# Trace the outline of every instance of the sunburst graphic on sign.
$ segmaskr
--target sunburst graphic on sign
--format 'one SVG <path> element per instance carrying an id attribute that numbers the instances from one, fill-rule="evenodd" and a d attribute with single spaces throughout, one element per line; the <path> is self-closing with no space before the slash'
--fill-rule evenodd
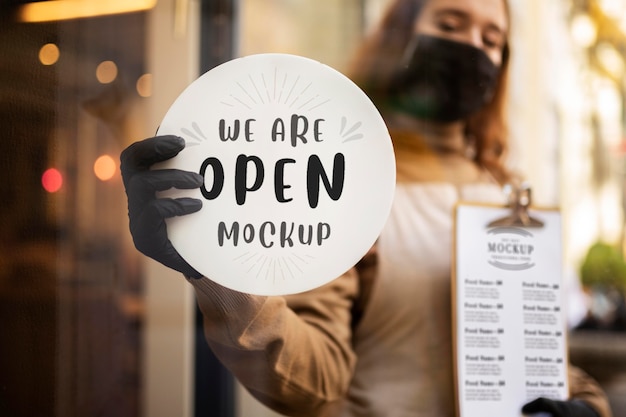
<path id="1" fill-rule="evenodd" d="M 255 74 L 251 73 L 242 79 L 235 82 L 235 91 L 231 92 L 227 97 L 219 102 L 223 105 L 229 107 L 243 107 L 250 110 L 258 106 L 273 104 L 278 104 L 286 106 L 291 109 L 301 111 L 311 111 L 323 106 L 332 100 L 329 98 L 323 97 L 315 92 L 313 81 L 308 80 L 299 75 L 282 72 L 276 67 L 272 74 L 260 73 Z"/>
<path id="2" fill-rule="evenodd" d="M 358 131 L 362 126 L 362 122 L 357 122 L 352 125 L 347 129 L 348 121 L 347 117 L 343 116 L 341 120 L 340 134 L 343 139 L 342 143 L 363 139 L 364 135 Z"/>
<path id="3" fill-rule="evenodd" d="M 283 256 L 271 256 L 257 252 L 247 252 L 233 259 L 234 262 L 242 265 L 248 268 L 246 272 L 248 275 L 254 274 L 257 279 L 262 279 L 268 282 L 271 278 L 273 285 L 278 281 L 284 281 L 288 279 L 293 279 L 303 274 L 303 270 L 308 265 L 315 260 L 315 257 L 308 255 L 301 255 L 294 253 L 287 254 Z"/>
<path id="4" fill-rule="evenodd" d="M 208 140 L 207 136 L 204 134 L 198 123 L 194 121 L 191 124 L 191 128 L 182 127 L 180 130 L 183 134 L 186 140 L 186 146 L 191 147 L 199 145 L 204 141 Z"/>

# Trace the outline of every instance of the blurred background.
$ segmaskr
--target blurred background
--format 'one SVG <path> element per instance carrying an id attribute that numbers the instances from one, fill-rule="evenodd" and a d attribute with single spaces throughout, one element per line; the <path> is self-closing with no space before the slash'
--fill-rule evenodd
<path id="1" fill-rule="evenodd" d="M 119 153 L 130 143 L 152 135 L 175 97 L 200 74 L 233 57 L 264 52 L 286 52 L 314 58 L 341 71 L 354 48 L 378 18 L 388 0 L 60 0 L 48 1 L 2 0 L 0 12 L 0 226 L 0 416 L 216 416 L 233 417 L 274 415 L 248 397 L 206 349 L 192 292 L 180 276 L 143 257 L 134 249 L 127 228 L 126 203 L 119 170 Z M 512 17 L 512 70 L 510 92 L 511 167 L 524 173 L 532 186 L 535 205 L 561 208 L 563 214 L 565 279 L 569 290 L 570 359 L 598 379 L 609 395 L 616 416 L 626 415 L 626 265 L 624 261 L 626 194 L 626 0 L 509 0 Z"/>

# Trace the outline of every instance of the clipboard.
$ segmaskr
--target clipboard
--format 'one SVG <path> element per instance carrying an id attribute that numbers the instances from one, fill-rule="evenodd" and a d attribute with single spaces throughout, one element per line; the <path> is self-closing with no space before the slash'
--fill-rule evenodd
<path id="1" fill-rule="evenodd" d="M 454 362 L 457 417 L 470 417 L 478 415 L 485 417 L 521 416 L 521 406 L 540 396 L 562 400 L 568 397 L 566 322 L 564 305 L 565 295 L 563 287 L 562 260 L 561 214 L 557 209 L 544 209 L 531 207 L 531 189 L 526 183 L 519 187 L 509 187 L 509 205 L 494 205 L 459 202 L 455 208 L 454 223 L 452 282 L 452 303 Z"/>

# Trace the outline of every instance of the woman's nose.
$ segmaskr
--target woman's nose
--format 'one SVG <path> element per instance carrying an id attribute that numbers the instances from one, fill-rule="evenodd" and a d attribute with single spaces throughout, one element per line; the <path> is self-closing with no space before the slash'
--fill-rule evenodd
<path id="1" fill-rule="evenodd" d="M 480 28 L 475 27 L 471 27 L 467 32 L 465 41 L 469 44 L 477 48 L 482 49 L 484 47 L 482 35 Z"/>

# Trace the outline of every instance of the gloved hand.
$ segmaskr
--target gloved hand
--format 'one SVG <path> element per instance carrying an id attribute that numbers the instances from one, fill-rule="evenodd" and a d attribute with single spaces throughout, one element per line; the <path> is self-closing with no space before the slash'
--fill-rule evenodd
<path id="1" fill-rule="evenodd" d="M 535 413 L 543 412 L 552 414 L 553 417 L 598 417 L 597 412 L 583 401 L 578 400 L 558 401 L 540 397 L 526 404 L 522 408 L 522 413 L 525 415 L 531 415 Z"/>
<path id="2" fill-rule="evenodd" d="M 122 177 L 128 200 L 128 209 L 131 232 L 135 246 L 140 252 L 157 261 L 192 278 L 199 278 L 203 276 L 187 263 L 178 253 L 172 245 L 168 237 L 165 218 L 189 214 L 199 211 L 202 206 L 202 200 L 190 198 L 157 198 L 156 192 L 172 188 L 185 189 L 199 188 L 203 183 L 203 177 L 196 173 L 172 169 L 150 170 L 151 165 L 175 157 L 185 146 L 184 139 L 172 135 L 149 138 L 131 145 L 123 151 L 120 157 Z"/>

